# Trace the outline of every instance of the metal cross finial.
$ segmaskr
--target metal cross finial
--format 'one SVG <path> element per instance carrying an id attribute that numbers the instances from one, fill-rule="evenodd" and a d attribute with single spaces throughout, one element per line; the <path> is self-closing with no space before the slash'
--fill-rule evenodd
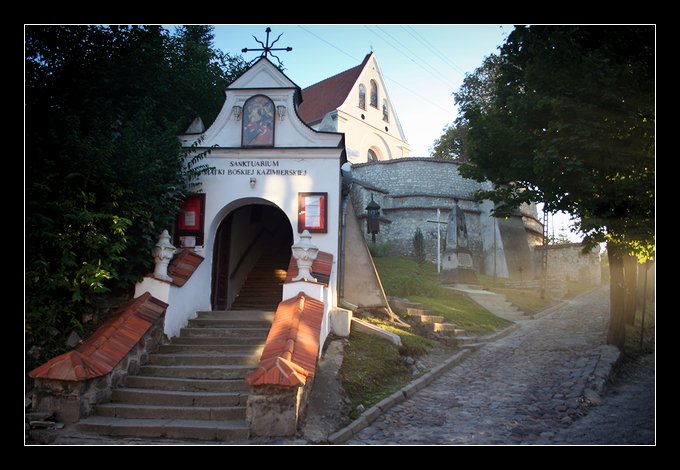
<path id="1" fill-rule="evenodd" d="M 242 53 L 253 52 L 258 51 L 262 51 L 261 57 L 266 57 L 268 54 L 277 59 L 279 66 L 282 66 L 282 63 L 279 57 L 272 53 L 272 51 L 284 51 L 289 52 L 293 50 L 293 47 L 275 48 L 272 47 L 278 42 L 281 37 L 283 33 L 279 34 L 279 36 L 269 45 L 269 35 L 271 31 L 271 27 L 267 27 L 265 31 L 266 33 L 266 39 L 265 43 L 259 40 L 254 36 L 252 37 L 263 47 L 261 48 L 252 49 L 244 48 L 242 49 Z"/>

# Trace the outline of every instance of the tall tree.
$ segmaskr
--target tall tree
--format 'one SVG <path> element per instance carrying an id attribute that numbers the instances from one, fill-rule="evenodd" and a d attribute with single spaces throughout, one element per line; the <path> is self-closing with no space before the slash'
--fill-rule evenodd
<path id="1" fill-rule="evenodd" d="M 213 120 L 223 103 L 225 86 L 244 66 L 243 60 L 227 56 L 213 48 L 211 27 L 185 27 L 173 36 L 162 27 L 32 26 L 25 29 L 26 61 L 26 285 L 27 339 L 40 346 L 27 361 L 29 365 L 63 349 L 63 340 L 72 328 L 81 328 L 82 315 L 101 294 L 109 290 L 124 292 L 151 267 L 150 250 L 161 229 L 172 226 L 179 202 L 188 188 L 188 169 L 177 137 L 197 115 Z"/>
<path id="2" fill-rule="evenodd" d="M 605 241 L 610 262 L 611 278 L 611 314 L 609 342 L 622 347 L 625 337 L 623 256 L 630 254 L 642 260 L 652 256 L 654 251 L 654 54 L 655 32 L 653 27 L 581 27 L 515 27 L 493 61 L 496 73 L 479 70 L 467 79 L 456 97 L 464 118 L 469 124 L 468 147 L 471 162 L 460 169 L 465 176 L 493 182 L 495 189 L 478 194 L 497 203 L 497 214 L 508 214 L 521 203 L 531 201 L 544 202 L 546 211 L 565 211 L 577 216 L 577 226 L 589 244 Z M 480 80 L 493 92 L 476 96 Z"/>

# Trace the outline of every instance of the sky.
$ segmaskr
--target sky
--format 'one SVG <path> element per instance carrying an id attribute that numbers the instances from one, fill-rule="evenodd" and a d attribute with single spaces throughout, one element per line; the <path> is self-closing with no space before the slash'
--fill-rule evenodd
<path id="1" fill-rule="evenodd" d="M 390 101 L 399 118 L 411 148 L 411 156 L 428 157 L 434 140 L 441 136 L 443 128 L 455 119 L 457 112 L 452 93 L 460 87 L 465 75 L 480 65 L 484 57 L 495 52 L 513 26 L 488 25 L 484 26 L 456 25 L 445 26 L 399 25 L 224 25 L 215 27 L 215 46 L 226 52 L 251 59 L 259 56 L 258 52 L 242 54 L 240 49 L 261 47 L 252 36 L 264 42 L 266 26 L 272 27 L 271 42 L 283 33 L 275 47 L 293 46 L 293 51 L 276 53 L 284 64 L 286 75 L 300 87 L 304 88 L 359 64 L 371 50 L 375 52 L 385 80 Z"/>
<path id="2" fill-rule="evenodd" d="M 286 75 L 300 87 L 304 88 L 359 64 L 370 51 L 375 52 L 386 83 L 388 95 L 394 111 L 398 116 L 413 157 L 429 157 L 434 141 L 441 136 L 444 128 L 453 122 L 457 115 L 457 110 L 452 94 L 459 89 L 466 73 L 472 73 L 487 55 L 494 53 L 513 29 L 512 25 L 270 25 L 215 25 L 215 44 L 217 48 L 233 55 L 243 55 L 248 61 L 259 57 L 259 52 L 241 53 L 242 48 L 260 48 L 253 36 L 264 43 L 266 37 L 265 28 L 271 26 L 270 43 L 283 33 L 274 47 L 293 47 L 291 52 L 280 51 L 276 53 L 283 63 Z M 580 241 L 579 237 L 568 232 L 569 216 L 558 214 L 550 218 L 549 232 L 564 233 L 573 241 Z"/>

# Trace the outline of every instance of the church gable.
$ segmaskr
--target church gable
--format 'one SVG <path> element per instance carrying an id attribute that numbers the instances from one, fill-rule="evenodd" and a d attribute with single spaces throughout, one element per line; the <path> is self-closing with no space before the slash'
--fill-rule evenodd
<path id="1" fill-rule="evenodd" d="M 342 105 L 347 99 L 350 94 L 371 54 L 368 54 L 360 65 L 344 71 L 310 86 L 306 88 L 302 91 L 302 97 L 303 101 L 299 108 L 299 112 L 302 119 L 311 126 L 314 126 L 324 119 L 327 114 L 334 111 Z"/>
<path id="2" fill-rule="evenodd" d="M 335 148 L 341 145 L 342 135 L 331 133 L 320 133 L 310 128 L 299 118 L 297 109 L 300 99 L 300 88 L 266 58 L 261 58 L 227 88 L 225 103 L 214 123 L 204 132 L 199 134 L 187 134 L 180 137 L 185 147 L 196 145 L 200 147 L 235 148 L 303 148 L 312 147 Z"/>
<path id="3" fill-rule="evenodd" d="M 406 138 L 388 93 L 375 53 L 371 53 L 364 62 L 361 71 L 343 102 L 338 109 L 378 129 L 383 130 L 390 135 L 405 142 Z"/>
<path id="4" fill-rule="evenodd" d="M 254 64 L 226 88 L 228 91 L 233 89 L 256 88 L 294 88 L 299 90 L 299 87 L 293 82 L 271 62 L 267 59 L 263 57 Z"/>

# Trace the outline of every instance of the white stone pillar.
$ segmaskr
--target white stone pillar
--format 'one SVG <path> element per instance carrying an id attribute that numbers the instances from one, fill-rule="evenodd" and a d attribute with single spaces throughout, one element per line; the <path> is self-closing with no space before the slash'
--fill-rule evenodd
<path id="1" fill-rule="evenodd" d="M 155 260 L 155 268 L 153 274 L 155 278 L 166 281 L 172 281 L 172 279 L 167 273 L 168 264 L 174 256 L 176 249 L 170 242 L 170 236 L 167 230 L 163 230 L 152 252 Z"/>
<path id="2" fill-rule="evenodd" d="M 316 278 L 313 277 L 311 273 L 311 267 L 318 254 L 319 248 L 311 243 L 311 236 L 308 230 L 304 230 L 300 237 L 299 241 L 291 247 L 292 254 L 296 261 L 298 269 L 298 275 L 292 279 L 293 282 L 302 280 L 316 282 Z"/>

